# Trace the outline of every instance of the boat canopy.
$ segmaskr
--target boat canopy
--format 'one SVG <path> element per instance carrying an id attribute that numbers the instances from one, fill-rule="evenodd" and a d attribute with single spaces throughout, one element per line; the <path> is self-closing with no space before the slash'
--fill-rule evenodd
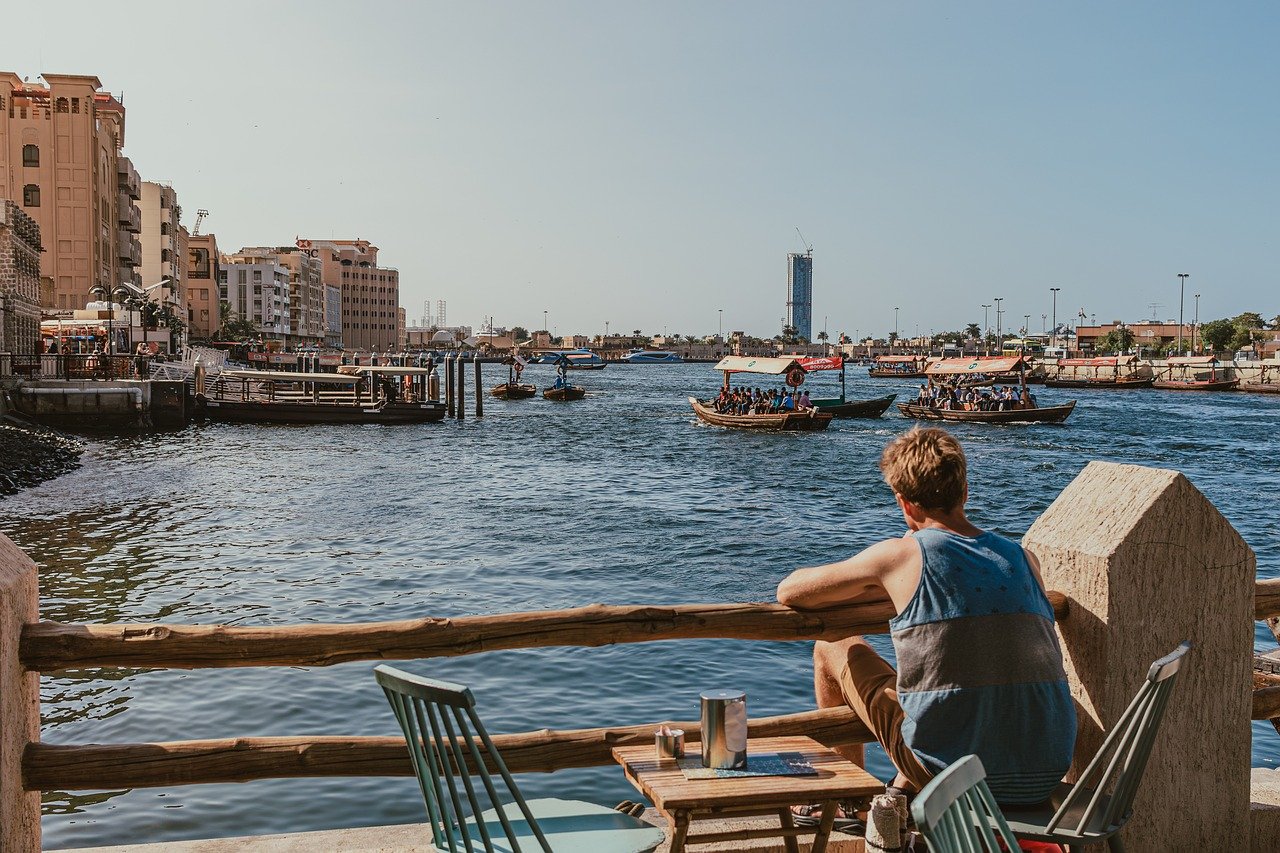
<path id="1" fill-rule="evenodd" d="M 1215 356 L 1193 356 L 1189 357 L 1172 357 L 1167 359 L 1166 364 L 1169 366 L 1211 366 L 1219 363 Z"/>
<path id="2" fill-rule="evenodd" d="M 800 365 L 806 372 L 810 372 L 826 370 L 839 370 L 844 368 L 844 361 L 842 356 L 831 356 L 829 357 L 802 357 L 796 358 Z"/>
<path id="3" fill-rule="evenodd" d="M 1014 372 L 1021 368 L 1025 363 L 1021 356 L 1013 357 L 985 358 L 979 357 L 944 359 L 936 361 L 927 368 L 926 373 L 930 375 L 955 375 L 975 373 L 996 374 Z"/>
<path id="4" fill-rule="evenodd" d="M 725 356 L 715 365 L 715 369 L 727 373 L 736 373 L 741 372 L 774 375 L 783 375 L 793 368 L 804 370 L 800 360 L 794 357 L 765 357 Z"/>
<path id="5" fill-rule="evenodd" d="M 424 367 L 410 366 L 378 365 L 344 365 L 339 368 L 339 372 L 346 374 L 408 375 L 428 375 L 434 371 Z"/>
<path id="6" fill-rule="evenodd" d="M 876 363 L 915 363 L 925 359 L 925 356 L 907 355 L 883 355 L 875 357 Z"/>
<path id="7" fill-rule="evenodd" d="M 280 371 L 236 370 L 221 371 L 219 375 L 251 381 L 304 382 L 310 382 L 354 384 L 360 381 L 360 377 L 352 374 L 334 373 L 312 373 Z"/>
<path id="8" fill-rule="evenodd" d="M 1135 363 L 1138 358 L 1134 355 L 1123 355 L 1119 356 L 1112 356 L 1089 358 L 1079 358 L 1061 359 L 1057 361 L 1057 365 L 1066 366 L 1116 367 Z"/>

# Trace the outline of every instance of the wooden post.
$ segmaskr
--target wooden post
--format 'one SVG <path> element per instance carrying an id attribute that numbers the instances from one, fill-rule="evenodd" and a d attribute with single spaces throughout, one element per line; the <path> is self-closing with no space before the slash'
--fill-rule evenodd
<path id="1" fill-rule="evenodd" d="M 439 374 L 438 370 L 433 369 L 428 378 L 428 393 L 429 399 L 433 402 L 439 402 L 440 398 L 440 387 Z"/>
<path id="2" fill-rule="evenodd" d="M 37 569 L 35 564 L 5 536 L 0 533 L 0 851 L 18 853 L 41 850 L 40 796 L 38 791 L 25 791 L 23 781 L 23 758 L 27 745 L 39 740 L 39 691 L 38 674 L 25 670 L 19 658 L 19 644 L 23 625 L 38 621 Z"/>
<path id="3" fill-rule="evenodd" d="M 444 356 L 445 378 L 445 393 L 447 412 L 447 416 L 451 417 L 454 416 L 454 361 L 451 355 L 447 354 Z"/>
<path id="4" fill-rule="evenodd" d="M 456 417 L 459 421 L 465 419 L 465 370 L 461 355 L 459 352 L 457 363 Z"/>
<path id="5" fill-rule="evenodd" d="M 1074 772 L 1079 772 L 1097 750 L 1103 735 L 1127 707 L 1152 662 L 1188 638 L 1194 645 L 1173 693 L 1135 801 L 1133 817 L 1121 835 L 1129 851 L 1239 849 L 1250 833 L 1251 695 L 1250 667 L 1254 628 L 1255 555 L 1217 509 L 1179 472 L 1094 461 L 1069 485 L 1027 532 L 1023 544 L 1040 559 L 1046 585 L 1068 596 L 1068 615 L 1059 624 L 1070 682 L 1082 721 Z"/>
<path id="6" fill-rule="evenodd" d="M 478 353 L 474 361 L 474 385 L 476 416 L 483 417 L 483 399 L 484 395 L 482 392 L 482 366 Z"/>

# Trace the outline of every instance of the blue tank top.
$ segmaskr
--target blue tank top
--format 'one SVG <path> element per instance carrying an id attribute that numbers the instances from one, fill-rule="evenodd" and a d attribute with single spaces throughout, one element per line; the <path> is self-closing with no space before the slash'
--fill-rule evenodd
<path id="1" fill-rule="evenodd" d="M 905 714 L 901 736 L 926 768 L 935 774 L 968 753 L 980 756 L 994 797 L 1002 804 L 1032 804 L 1045 800 L 1070 767 L 1076 732 L 1076 718 L 1055 630 L 1053 611 L 1018 543 L 987 531 L 974 538 L 932 528 L 913 533 L 922 555 L 920 584 L 904 611 L 889 622 L 898 664 L 898 695 Z"/>

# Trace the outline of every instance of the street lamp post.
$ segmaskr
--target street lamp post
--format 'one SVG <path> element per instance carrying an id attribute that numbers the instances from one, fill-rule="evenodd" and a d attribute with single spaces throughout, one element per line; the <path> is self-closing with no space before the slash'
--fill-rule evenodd
<path id="1" fill-rule="evenodd" d="M 1198 319 L 1198 310 L 1200 294 L 1194 294 L 1195 304 L 1195 319 L 1193 324 L 1192 339 L 1192 349 L 1194 352 L 1198 352 L 1197 346 L 1198 328 L 1199 324 Z"/>
<path id="2" fill-rule="evenodd" d="M 895 314 L 894 337 L 893 342 L 891 342 L 891 346 L 898 343 L 899 335 L 899 314 L 900 308 L 895 306 L 894 310 Z"/>
<path id="3" fill-rule="evenodd" d="M 718 312 L 718 330 L 720 339 L 723 341 L 723 309 L 719 307 Z"/>
<path id="4" fill-rule="evenodd" d="M 1178 350 L 1179 354 L 1183 354 L 1182 338 L 1184 318 L 1184 303 L 1185 281 L 1189 274 L 1181 273 L 1177 275 L 1180 279 L 1180 295 L 1178 341 Z"/>
<path id="5" fill-rule="evenodd" d="M 991 304 L 982 304 L 981 306 L 984 310 L 983 341 L 984 353 L 988 355 L 990 354 L 988 345 L 987 344 L 987 337 L 990 333 L 989 320 L 989 309 L 992 307 Z"/>
<path id="6" fill-rule="evenodd" d="M 1056 318 L 1056 297 L 1057 293 L 1062 288 L 1058 287 L 1051 287 L 1053 304 L 1052 311 L 1052 318 L 1054 327 L 1054 331 L 1051 336 L 1051 343 L 1056 349 L 1056 333 L 1057 329 Z"/>
<path id="7" fill-rule="evenodd" d="M 997 317 L 997 351 L 1002 353 L 1002 309 L 1001 304 L 1004 298 L 992 298 L 995 304 Z"/>
<path id="8" fill-rule="evenodd" d="M 549 333 L 548 320 L 548 311 L 544 309 L 544 326 L 543 331 Z"/>
<path id="9" fill-rule="evenodd" d="M 1024 339 L 1029 333 L 1029 329 L 1030 313 L 1024 315 L 1024 322 L 1023 333 Z"/>

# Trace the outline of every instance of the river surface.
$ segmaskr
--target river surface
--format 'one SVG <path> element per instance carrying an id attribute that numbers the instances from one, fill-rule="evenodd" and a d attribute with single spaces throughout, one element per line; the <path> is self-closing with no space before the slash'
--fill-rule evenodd
<path id="1" fill-rule="evenodd" d="M 81 470 L 0 502 L 0 528 L 41 563 L 41 615 L 65 622 L 161 621 L 179 623 L 282 624 L 466 615 L 608 603 L 769 601 L 780 578 L 795 567 L 833 561 L 905 528 L 875 465 L 885 443 L 910 425 L 893 411 L 880 420 L 837 421 L 824 434 L 756 435 L 696 423 L 685 394 L 713 392 L 719 380 L 709 365 L 614 365 L 574 376 L 591 394 L 581 403 L 485 401 L 485 418 L 407 427 L 295 427 L 201 424 L 173 434 L 91 437 Z M 1260 577 L 1280 575 L 1280 479 L 1277 475 L 1276 399 L 1253 395 L 1040 390 L 1042 405 L 1076 396 L 1082 402 L 1066 426 L 955 427 L 971 458 L 971 516 L 977 524 L 1018 537 L 1089 460 L 1102 459 L 1180 469 L 1215 503 L 1257 552 Z M 403 663 L 408 670 L 469 684 L 492 733 L 696 718 L 699 690 L 729 686 L 747 690 L 753 716 L 812 708 L 809 643 L 703 641 L 509 652 Z M 244 736 L 399 734 L 368 661 L 323 668 L 292 667 L 181 671 L 102 670 L 42 679 L 43 739 L 53 743 L 153 741 Z M 424 809 L 412 779 L 300 779 L 156 789 L 45 794 L 45 844 L 57 848 L 421 821 Z M 637 795 L 613 767 L 522 776 L 525 795 L 578 797 L 609 804 Z M 911 393 L 911 382 L 868 379 L 852 369 L 850 398 Z M 1254 724 L 1254 764 L 1272 767 L 1280 755 L 1280 738 L 1269 724 Z M 886 777 L 890 767 L 877 748 L 869 756 L 872 771 Z M 552 368 L 535 366 L 526 375 L 548 385 Z M 505 381 L 505 368 L 489 365 L 485 384 Z M 1275 647 L 1260 625 L 1258 649 Z"/>

